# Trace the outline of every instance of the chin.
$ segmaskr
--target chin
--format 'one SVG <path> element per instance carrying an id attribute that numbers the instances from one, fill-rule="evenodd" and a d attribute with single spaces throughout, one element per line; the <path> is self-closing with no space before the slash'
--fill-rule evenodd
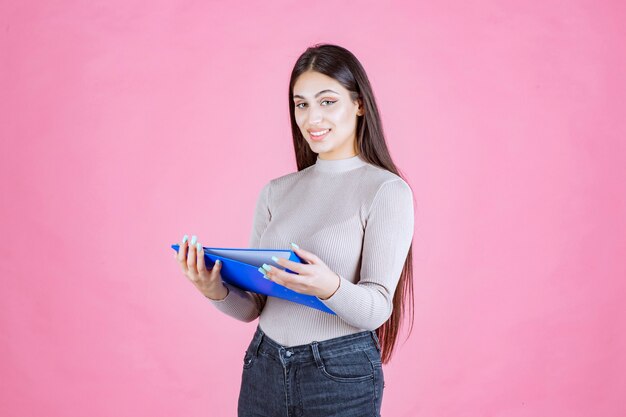
<path id="1" fill-rule="evenodd" d="M 331 145 L 328 144 L 310 143 L 310 147 L 312 151 L 319 154 L 319 153 L 323 153 L 331 151 L 332 151 L 333 148 L 331 143 Z"/>

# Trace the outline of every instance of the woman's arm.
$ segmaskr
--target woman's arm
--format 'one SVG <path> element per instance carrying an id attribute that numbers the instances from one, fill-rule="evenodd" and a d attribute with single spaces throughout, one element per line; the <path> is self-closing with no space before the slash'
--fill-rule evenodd
<path id="1" fill-rule="evenodd" d="M 220 300 L 215 300 L 209 299 L 213 305 L 217 307 L 220 311 L 241 321 L 250 322 L 258 317 L 263 309 L 268 296 L 243 290 L 224 282 L 224 285 L 228 288 L 228 293 L 224 299 Z M 268 182 L 262 189 L 257 200 L 254 217 L 252 230 L 249 241 L 249 248 L 259 248 L 260 240 L 262 234 L 266 228 L 271 218 L 271 214 L 269 210 L 269 195 L 270 183 Z"/>
<path id="2" fill-rule="evenodd" d="M 356 284 L 349 281 L 340 275 L 340 286 L 330 298 L 321 301 L 345 321 L 355 327 L 367 330 L 375 330 L 387 321 L 391 315 L 393 307 L 393 295 L 398 284 L 413 236 L 414 222 L 413 194 L 407 183 L 401 179 L 395 179 L 382 184 L 373 200 L 366 223 L 362 252 L 362 262 L 360 272 L 360 279 Z"/>

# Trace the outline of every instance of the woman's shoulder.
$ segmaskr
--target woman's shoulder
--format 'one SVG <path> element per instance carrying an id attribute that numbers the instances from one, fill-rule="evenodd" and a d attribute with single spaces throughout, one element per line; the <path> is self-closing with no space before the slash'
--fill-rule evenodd
<path id="1" fill-rule="evenodd" d="M 372 164 L 368 164 L 366 168 L 363 180 L 368 184 L 368 188 L 375 193 L 379 191 L 385 185 L 393 183 L 393 187 L 387 187 L 392 188 L 399 190 L 404 190 L 410 192 L 411 188 L 404 178 L 388 170 Z"/>
<path id="2" fill-rule="evenodd" d="M 268 184 L 277 185 L 286 184 L 291 183 L 297 181 L 305 176 L 312 170 L 314 166 L 313 165 L 299 171 L 291 172 L 277 177 L 271 178 L 268 182 Z"/>
<path id="3" fill-rule="evenodd" d="M 291 172 L 277 177 L 271 178 L 264 184 L 263 189 L 265 191 L 269 191 L 271 188 L 277 192 L 285 188 L 288 188 L 294 184 L 298 183 L 301 178 L 303 178 L 312 167 L 308 167 L 300 171 Z"/>

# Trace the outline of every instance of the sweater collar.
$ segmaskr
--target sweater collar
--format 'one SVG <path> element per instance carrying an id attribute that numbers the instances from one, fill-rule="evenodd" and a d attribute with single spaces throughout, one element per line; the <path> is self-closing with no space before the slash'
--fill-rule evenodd
<path id="1" fill-rule="evenodd" d="M 319 172 L 343 172 L 358 168 L 367 164 L 365 160 L 361 158 L 360 154 L 356 155 L 348 158 L 332 160 L 320 159 L 318 154 L 315 164 L 315 170 Z"/>

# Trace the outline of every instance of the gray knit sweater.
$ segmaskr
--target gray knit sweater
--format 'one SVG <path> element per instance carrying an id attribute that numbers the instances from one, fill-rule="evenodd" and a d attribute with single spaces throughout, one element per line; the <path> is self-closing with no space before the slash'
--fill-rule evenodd
<path id="1" fill-rule="evenodd" d="M 317 159 L 315 164 L 305 169 L 270 180 L 261 190 L 257 200 L 249 248 L 291 249 L 290 241 L 318 256 L 332 270 L 340 275 L 340 286 L 333 296 L 322 302 L 337 314 L 333 315 L 297 303 L 245 291 L 226 283 L 230 293 L 222 300 L 209 300 L 220 311 L 241 321 L 249 322 L 259 317 L 259 326 L 270 338 L 287 347 L 321 341 L 379 327 L 391 316 L 393 298 L 413 235 L 414 225 L 413 195 L 409 186 L 402 178 L 384 169 L 368 163 L 358 155 L 346 159 L 336 160 Z"/>

